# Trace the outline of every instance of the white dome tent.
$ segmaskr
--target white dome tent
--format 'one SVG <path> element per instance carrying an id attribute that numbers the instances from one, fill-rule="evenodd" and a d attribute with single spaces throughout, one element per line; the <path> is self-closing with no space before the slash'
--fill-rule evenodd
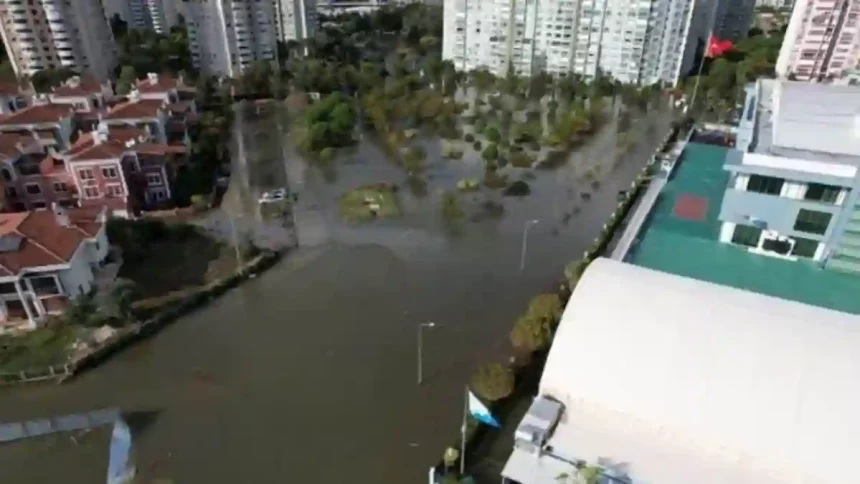
<path id="1" fill-rule="evenodd" d="M 860 482 L 851 466 L 860 454 L 860 317 L 660 272 L 603 258 L 590 265 L 574 291 L 557 333 L 540 384 L 540 394 L 559 400 L 565 407 L 559 424 L 547 443 L 554 455 L 570 461 L 582 460 L 617 469 L 637 483 L 670 484 L 772 484 Z M 504 474 L 524 484 L 553 483 L 548 473 L 539 478 L 541 462 L 548 459 L 515 451 Z"/>

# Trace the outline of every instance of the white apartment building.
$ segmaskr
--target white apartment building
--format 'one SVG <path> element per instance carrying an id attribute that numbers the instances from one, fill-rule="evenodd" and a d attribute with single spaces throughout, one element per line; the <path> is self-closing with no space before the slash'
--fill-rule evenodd
<path id="1" fill-rule="evenodd" d="M 100 80 L 106 79 L 111 75 L 117 60 L 115 43 L 100 0 L 0 0 L 0 30 L 9 57 L 16 74 L 30 76 L 44 69 L 69 68 L 81 74 L 89 74 Z"/>
<path id="2" fill-rule="evenodd" d="M 278 39 L 283 42 L 306 39 L 315 35 L 317 26 L 317 6 L 315 0 L 276 0 L 276 23 Z"/>
<path id="3" fill-rule="evenodd" d="M 278 20 L 279 0 L 252 1 L 244 0 L 182 0 L 181 12 L 186 20 L 193 64 L 202 72 L 211 75 L 237 77 L 257 61 L 277 61 Z"/>
<path id="4" fill-rule="evenodd" d="M 696 48 L 707 36 L 708 15 L 713 13 L 712 3 L 686 0 L 445 0 L 443 58 L 452 61 L 458 69 L 468 70 L 484 67 L 498 75 L 506 74 L 509 67 L 522 76 L 545 70 L 554 74 L 573 72 L 591 78 L 599 71 L 623 82 L 649 84 L 661 81 L 674 84 L 691 69 Z"/>
<path id="5" fill-rule="evenodd" d="M 127 22 L 130 28 L 148 30 L 153 30 L 159 33 L 166 33 L 178 23 L 178 13 L 176 0 L 103 0 L 106 16 L 110 19 L 117 14 L 121 19 Z"/>
<path id="6" fill-rule="evenodd" d="M 860 26 L 857 21 L 860 10 L 860 0 L 796 0 L 776 65 L 776 72 L 779 77 L 785 78 L 790 76 L 799 80 L 814 80 L 826 78 L 840 78 L 844 72 L 858 68 L 858 55 L 860 55 Z"/>

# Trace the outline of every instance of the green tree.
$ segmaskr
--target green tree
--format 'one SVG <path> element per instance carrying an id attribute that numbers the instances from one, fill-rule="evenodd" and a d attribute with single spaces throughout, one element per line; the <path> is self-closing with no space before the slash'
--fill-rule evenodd
<path id="1" fill-rule="evenodd" d="M 486 147 L 482 153 L 482 158 L 488 162 L 491 162 L 497 160 L 499 155 L 499 151 L 496 144 L 491 144 Z"/>
<path id="2" fill-rule="evenodd" d="M 116 90 L 118 94 L 124 95 L 129 93 L 138 77 L 136 70 L 133 66 L 128 65 L 122 67 L 116 85 Z"/>
<path id="3" fill-rule="evenodd" d="M 111 298 L 115 311 L 115 316 L 126 321 L 134 321 L 134 314 L 132 308 L 133 303 L 140 297 L 138 285 L 133 281 L 126 279 L 118 279 L 111 291 Z"/>
<path id="4" fill-rule="evenodd" d="M 498 143 L 501 138 L 501 134 L 498 128 L 494 126 L 490 126 L 485 129 L 484 134 L 488 141 L 492 143 Z"/>
<path id="5" fill-rule="evenodd" d="M 63 317 L 67 324 L 83 326 L 87 327 L 92 326 L 98 326 L 102 319 L 98 317 L 98 306 L 95 301 L 95 289 L 87 293 L 79 295 L 69 303 Z"/>
<path id="6" fill-rule="evenodd" d="M 508 396 L 513 392 L 515 380 L 514 374 L 510 368 L 498 363 L 490 363 L 479 367 L 472 376 L 470 382 L 471 389 L 480 397 L 490 402 L 495 402 Z"/>
<path id="7" fill-rule="evenodd" d="M 530 303 L 526 313 L 518 318 L 510 335 L 511 344 L 517 349 L 530 352 L 538 351 L 548 347 L 552 337 L 553 331 L 558 322 L 563 310 L 562 303 L 557 294 L 546 293 L 534 297 Z"/>

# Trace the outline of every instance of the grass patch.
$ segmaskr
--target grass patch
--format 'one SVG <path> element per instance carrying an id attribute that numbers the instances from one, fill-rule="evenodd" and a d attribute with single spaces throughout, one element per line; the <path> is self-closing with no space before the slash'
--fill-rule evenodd
<path id="1" fill-rule="evenodd" d="M 70 347 L 76 338 L 75 328 L 67 325 L 61 325 L 55 328 L 43 327 L 17 336 L 0 336 L 0 372 L 9 373 L 31 370 L 41 370 L 48 366 L 63 364 L 67 361 L 70 354 Z"/>
<path id="2" fill-rule="evenodd" d="M 182 233 L 168 233 L 160 239 L 149 242 L 146 247 L 146 256 L 138 260 L 124 261 L 118 276 L 133 281 L 139 290 L 141 299 L 136 305 L 148 306 L 166 297 L 174 298 L 180 293 L 190 293 L 211 282 L 234 274 L 238 270 L 235 249 L 196 231 L 190 231 Z"/>
<path id="3" fill-rule="evenodd" d="M 397 197 L 397 186 L 389 183 L 376 183 L 367 185 L 348 191 L 341 195 L 338 204 L 342 218 L 350 222 L 364 222 L 380 218 L 399 216 L 402 212 Z"/>

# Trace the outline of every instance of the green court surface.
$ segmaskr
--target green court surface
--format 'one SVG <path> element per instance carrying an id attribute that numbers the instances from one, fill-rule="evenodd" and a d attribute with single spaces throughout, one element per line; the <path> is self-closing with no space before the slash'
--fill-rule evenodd
<path id="1" fill-rule="evenodd" d="M 722 147 L 690 143 L 685 150 L 670 182 L 666 185 L 626 261 L 644 267 L 800 302 L 860 315 L 860 277 L 824 269 L 810 261 L 790 261 L 749 253 L 745 248 L 718 242 L 720 223 L 718 219 L 723 193 L 730 174 L 721 168 L 728 149 Z M 695 205 L 691 210 L 684 210 L 684 205 Z M 675 206 L 680 196 L 682 202 Z"/>

